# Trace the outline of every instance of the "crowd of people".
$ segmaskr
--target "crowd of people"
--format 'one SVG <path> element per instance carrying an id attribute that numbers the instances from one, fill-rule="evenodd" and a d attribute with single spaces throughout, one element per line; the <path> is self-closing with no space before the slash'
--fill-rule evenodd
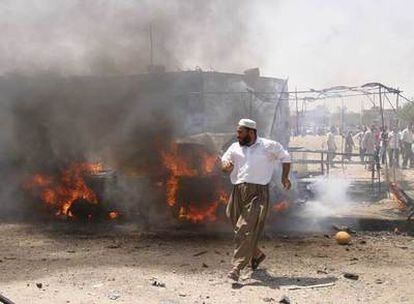
<path id="1" fill-rule="evenodd" d="M 354 151 L 358 149 L 361 162 L 366 163 L 368 168 L 372 169 L 375 164 L 379 168 L 387 162 L 391 166 L 398 168 L 402 167 L 403 169 L 414 168 L 414 154 L 413 150 L 414 136 L 414 128 L 412 123 L 402 130 L 394 125 L 390 130 L 386 127 L 378 127 L 374 125 L 368 126 L 363 126 L 355 133 L 349 130 L 342 134 L 344 143 L 343 159 L 351 162 Z M 330 132 L 327 133 L 326 142 L 328 153 L 328 159 L 331 165 L 333 165 L 333 161 L 338 151 L 335 136 L 338 133 L 336 127 L 331 127 Z"/>

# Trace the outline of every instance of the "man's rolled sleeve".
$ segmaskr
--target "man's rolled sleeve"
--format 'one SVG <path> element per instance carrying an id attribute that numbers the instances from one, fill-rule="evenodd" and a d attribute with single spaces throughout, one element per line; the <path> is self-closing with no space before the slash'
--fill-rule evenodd
<path id="1" fill-rule="evenodd" d="M 290 155 L 287 150 L 285 150 L 281 144 L 277 142 L 274 142 L 274 144 L 272 148 L 272 153 L 275 155 L 276 159 L 283 163 L 291 163 L 291 159 Z"/>
<path id="2" fill-rule="evenodd" d="M 222 164 L 226 162 L 229 162 L 234 163 L 232 158 L 233 150 L 233 145 L 231 145 L 223 155 L 221 158 Z"/>

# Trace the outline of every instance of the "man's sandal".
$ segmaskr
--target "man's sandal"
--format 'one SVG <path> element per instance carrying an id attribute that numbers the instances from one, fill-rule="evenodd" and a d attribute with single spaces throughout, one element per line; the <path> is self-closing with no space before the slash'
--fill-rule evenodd
<path id="1" fill-rule="evenodd" d="M 239 280 L 240 274 L 240 270 L 236 267 L 232 268 L 228 273 L 227 276 L 228 278 L 233 280 L 237 282 Z"/>
<path id="2" fill-rule="evenodd" d="M 265 260 L 266 256 L 262 251 L 258 256 L 252 258 L 251 261 L 250 265 L 252 269 L 252 270 L 256 270 L 261 263 Z"/>

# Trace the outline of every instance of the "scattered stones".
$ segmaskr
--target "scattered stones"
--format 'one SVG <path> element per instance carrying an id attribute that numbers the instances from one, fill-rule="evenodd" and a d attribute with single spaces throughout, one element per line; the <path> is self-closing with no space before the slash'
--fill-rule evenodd
<path id="1" fill-rule="evenodd" d="M 208 264 L 202 263 L 202 267 L 204 268 L 208 268 L 210 266 L 206 265 Z"/>
<path id="2" fill-rule="evenodd" d="M 329 273 L 325 270 L 317 270 L 317 274 L 327 274 Z"/>
<path id="3" fill-rule="evenodd" d="M 359 275 L 352 273 L 346 272 L 343 274 L 344 278 L 345 278 L 353 280 L 357 280 L 359 279 Z"/>
<path id="4" fill-rule="evenodd" d="M 155 279 L 152 283 L 152 286 L 163 288 L 167 287 L 166 286 L 166 284 L 158 281 L 156 280 Z"/>
<path id="5" fill-rule="evenodd" d="M 362 240 L 358 242 L 360 243 L 358 244 L 363 244 L 363 245 L 368 243 L 364 240 Z"/>
<path id="6" fill-rule="evenodd" d="M 112 300 L 117 300 L 121 296 L 119 292 L 113 291 L 115 292 L 111 292 L 108 296 L 109 299 Z"/>
<path id="7" fill-rule="evenodd" d="M 40 289 L 44 286 L 43 285 L 42 283 L 36 283 L 36 287 Z"/>
<path id="8" fill-rule="evenodd" d="M 279 301 L 279 303 L 284 304 L 290 304 L 291 302 L 289 298 L 285 295 L 286 296 L 281 297 L 283 298 Z"/>
<path id="9" fill-rule="evenodd" d="M 181 297 L 185 297 L 188 295 L 184 293 L 179 293 L 179 296 Z"/>
<path id="10" fill-rule="evenodd" d="M 264 300 L 262 301 L 269 303 L 270 302 L 274 302 L 275 300 L 275 299 L 270 297 L 266 297 L 262 299 Z"/>
<path id="11" fill-rule="evenodd" d="M 376 279 L 375 282 L 377 284 L 382 284 L 385 282 L 381 279 Z"/>

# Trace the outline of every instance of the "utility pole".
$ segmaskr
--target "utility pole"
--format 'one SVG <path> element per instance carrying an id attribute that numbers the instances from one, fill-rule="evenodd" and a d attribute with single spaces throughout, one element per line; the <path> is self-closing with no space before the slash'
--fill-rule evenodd
<path id="1" fill-rule="evenodd" d="M 150 23 L 149 27 L 149 31 L 150 47 L 150 65 L 152 68 L 153 64 L 153 44 L 152 27 L 152 23 Z"/>
<path id="2" fill-rule="evenodd" d="M 296 111 L 296 136 L 298 136 L 299 132 L 299 113 L 298 102 L 297 89 L 295 86 L 295 95 Z"/>

